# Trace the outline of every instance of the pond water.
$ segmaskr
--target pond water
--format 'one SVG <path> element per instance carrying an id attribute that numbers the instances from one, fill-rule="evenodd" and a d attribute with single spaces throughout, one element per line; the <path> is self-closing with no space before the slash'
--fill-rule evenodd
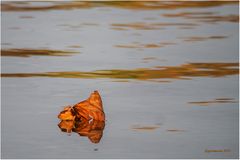
<path id="1" fill-rule="evenodd" d="M 239 153 L 238 142 L 239 99 L 238 90 L 238 52 L 238 24 L 239 20 L 238 11 L 238 3 L 233 2 L 74 2 L 2 2 L 1 72 L 1 118 L 2 158 L 173 158 L 237 158 Z M 58 125 L 60 121 L 57 116 L 64 106 L 73 105 L 87 98 L 93 90 L 98 90 L 102 98 L 106 119 L 102 137 L 99 143 L 92 143 L 89 139 L 74 132 L 70 133 L 62 132 Z"/>

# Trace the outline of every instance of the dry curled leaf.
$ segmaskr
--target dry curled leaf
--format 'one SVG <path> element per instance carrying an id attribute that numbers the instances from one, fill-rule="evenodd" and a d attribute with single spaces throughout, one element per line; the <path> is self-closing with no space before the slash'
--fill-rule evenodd
<path id="1" fill-rule="evenodd" d="M 75 111 L 77 118 L 82 118 L 82 117 L 86 119 L 86 120 L 90 120 L 92 119 L 100 121 L 105 121 L 105 115 L 103 110 L 101 97 L 98 91 L 94 91 L 87 100 L 85 100 L 73 106 L 73 110 Z"/>
<path id="2" fill-rule="evenodd" d="M 58 118 L 62 120 L 73 120 L 76 118 L 80 119 L 85 118 L 86 120 L 90 120 L 92 119 L 100 121 L 105 121 L 105 114 L 103 110 L 101 97 L 98 91 L 94 91 L 90 96 L 88 99 L 78 103 L 72 107 L 70 106 L 65 107 L 63 111 L 58 115 Z"/>
<path id="3" fill-rule="evenodd" d="M 65 107 L 64 110 L 59 113 L 58 118 L 62 120 L 61 121 L 58 125 L 61 130 L 68 133 L 75 132 L 79 134 L 81 136 L 87 136 L 91 142 L 95 143 L 99 143 L 100 140 L 103 134 L 104 126 L 105 128 L 105 115 L 103 110 L 101 97 L 98 91 L 94 91 L 90 96 L 88 99 L 78 103 L 72 107 L 70 106 Z"/>
<path id="4" fill-rule="evenodd" d="M 68 106 L 64 108 L 64 110 L 59 113 L 58 118 L 62 120 L 74 120 L 75 118 L 75 113 L 72 108 L 71 106 Z"/>

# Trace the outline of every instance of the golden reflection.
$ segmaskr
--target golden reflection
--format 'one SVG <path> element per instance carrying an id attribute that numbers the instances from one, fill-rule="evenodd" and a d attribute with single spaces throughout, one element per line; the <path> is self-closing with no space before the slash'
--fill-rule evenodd
<path id="1" fill-rule="evenodd" d="M 177 43 L 169 42 L 163 42 L 159 43 L 158 44 L 156 43 L 141 44 L 139 43 L 128 44 L 122 45 L 124 44 L 119 45 L 115 45 L 115 47 L 122 48 L 137 49 L 152 48 L 159 48 L 167 46 L 176 44 Z"/>
<path id="2" fill-rule="evenodd" d="M 189 17 L 189 19 L 196 19 L 202 22 L 212 23 L 221 22 L 233 22 L 238 23 L 239 21 L 239 15 L 226 15 L 224 16 L 205 16 L 193 17 Z"/>
<path id="3" fill-rule="evenodd" d="M 72 45 L 67 47 L 71 48 L 82 48 L 82 46 L 78 45 Z"/>
<path id="4" fill-rule="evenodd" d="M 237 101 L 232 98 L 216 98 L 216 99 L 208 101 L 202 101 L 188 102 L 190 104 L 201 106 L 208 106 L 212 104 L 227 103 L 238 103 L 238 101 Z"/>
<path id="5" fill-rule="evenodd" d="M 68 56 L 74 53 L 78 53 L 77 52 L 69 51 L 56 50 L 40 49 L 2 49 L 1 52 L 1 56 L 11 56 L 22 57 L 39 56 Z"/>
<path id="6" fill-rule="evenodd" d="M 163 16 L 170 18 L 183 18 L 187 19 L 196 20 L 200 22 L 214 23 L 219 22 L 233 22 L 238 23 L 239 21 L 239 15 L 231 15 L 233 14 L 227 15 L 219 15 L 213 12 L 179 12 L 181 13 L 171 14 L 163 14 Z"/>
<path id="7" fill-rule="evenodd" d="M 54 72 L 32 73 L 1 73 L 1 77 L 49 77 L 58 78 L 56 77 L 65 78 L 82 78 L 93 79 L 100 78 L 123 79 L 147 80 L 173 79 L 190 79 L 196 77 L 220 77 L 239 74 L 239 63 L 190 63 L 177 66 L 158 66 L 154 68 L 147 68 L 127 70 L 114 69 L 112 70 L 100 70 L 89 72 L 70 71 L 62 72 Z"/>
<path id="8" fill-rule="evenodd" d="M 233 14 L 227 15 L 218 15 L 217 13 L 213 12 L 179 12 L 181 13 L 164 14 L 162 16 L 170 18 L 183 18 L 187 19 L 196 20 L 202 22 L 212 23 L 221 22 L 233 22 L 238 23 L 239 21 L 239 15 L 231 15 Z"/>
<path id="9" fill-rule="evenodd" d="M 225 5 L 238 4 L 238 1 L 162 1 L 164 2 L 158 1 L 130 1 L 126 3 L 127 2 L 121 1 L 110 1 L 98 2 L 82 1 L 56 2 L 48 1 L 50 2 L 45 2 L 45 5 L 40 5 L 39 6 L 37 2 L 26 2 L 22 3 L 16 2 L 3 2 L 1 3 L 1 7 L 2 11 L 36 11 L 57 10 L 62 10 L 81 9 L 99 7 L 112 7 L 124 9 L 139 10 L 153 10 L 162 9 L 166 10 L 169 9 L 173 10 L 183 8 L 202 8 L 220 6 Z"/>
<path id="10" fill-rule="evenodd" d="M 215 40 L 227 38 L 227 36 L 204 36 L 206 37 L 202 36 L 194 36 L 192 37 L 184 37 L 180 38 L 184 40 L 182 41 L 189 42 L 195 42 L 202 41 L 211 40 Z"/>
<path id="11" fill-rule="evenodd" d="M 162 9 L 166 10 L 171 9 L 171 10 L 183 8 L 202 8 L 219 6 L 224 5 L 238 4 L 236 0 L 235 2 L 233 1 L 161 1 L 129 1 L 128 3 L 122 2 L 106 2 L 103 6 L 115 7 L 119 8 L 137 10 L 151 10 Z"/>
<path id="12" fill-rule="evenodd" d="M 164 27 L 176 26 L 181 27 L 192 27 L 197 26 L 197 24 L 191 23 L 151 23 L 137 22 L 133 22 L 131 23 L 116 23 L 112 24 L 112 26 L 118 28 L 118 30 L 123 29 L 123 30 L 126 29 L 144 30 L 155 30 L 164 29 Z"/>
<path id="13" fill-rule="evenodd" d="M 133 126 L 132 129 L 136 131 L 151 131 L 155 130 L 159 128 L 159 125 L 154 125 L 150 126 Z"/>
<path id="14" fill-rule="evenodd" d="M 162 16 L 169 17 L 174 17 L 172 18 L 181 17 L 185 17 L 194 16 L 192 15 L 197 16 L 208 15 L 212 15 L 216 13 L 214 12 L 182 12 L 178 13 L 174 13 L 162 14 Z"/>
<path id="15" fill-rule="evenodd" d="M 87 2 L 67 2 L 63 3 L 59 2 L 46 2 L 44 6 L 42 5 L 38 5 L 38 2 L 28 2 L 24 3 L 8 2 L 2 2 L 1 5 L 2 11 L 38 11 L 55 10 L 65 10 L 86 8 L 90 8 L 91 6 L 91 4 Z"/>
<path id="16" fill-rule="evenodd" d="M 88 99 L 78 103 L 72 107 L 73 106 L 68 106 L 64 108 L 64 110 L 59 113 L 58 117 L 61 121 L 58 125 L 61 130 L 68 133 L 75 132 L 79 134 L 81 136 L 87 136 L 90 140 L 91 142 L 95 143 L 99 143 L 100 140 L 103 134 L 103 132 L 105 124 L 105 115 L 103 109 L 101 97 L 98 91 L 94 91 L 90 96 Z"/>
<path id="17" fill-rule="evenodd" d="M 142 58 L 142 63 L 148 63 L 152 61 L 162 61 L 163 62 L 167 60 L 163 59 L 160 59 L 156 57 L 144 57 L 146 58 Z"/>

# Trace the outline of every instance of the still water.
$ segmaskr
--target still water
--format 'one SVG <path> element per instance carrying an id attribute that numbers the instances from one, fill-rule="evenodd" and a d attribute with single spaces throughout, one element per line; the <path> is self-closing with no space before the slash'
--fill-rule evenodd
<path id="1" fill-rule="evenodd" d="M 238 24 L 239 20 L 238 11 L 238 3 L 232 2 L 218 2 L 213 2 L 2 2 L 1 70 L 2 74 L 1 111 L 2 128 L 1 132 L 2 148 L 1 152 L 2 158 L 238 158 L 238 100 L 238 64 Z M 64 106 L 73 105 L 87 98 L 93 90 L 98 90 L 102 97 L 106 120 L 102 128 L 102 136 L 99 143 L 92 143 L 91 139 L 74 132 L 70 133 L 62 132 L 58 125 L 60 121 L 57 116 Z"/>

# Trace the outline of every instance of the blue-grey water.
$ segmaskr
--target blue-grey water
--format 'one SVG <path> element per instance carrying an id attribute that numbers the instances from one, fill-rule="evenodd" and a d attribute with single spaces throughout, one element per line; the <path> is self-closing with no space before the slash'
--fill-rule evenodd
<path id="1" fill-rule="evenodd" d="M 180 3 L 172 8 L 145 9 L 138 6 L 125 7 L 121 3 L 117 5 L 107 5 L 103 3 L 99 6 L 61 9 L 51 8 L 44 10 L 44 6 L 59 4 L 28 2 L 21 4 L 10 2 L 2 2 L 2 30 L 1 45 L 2 49 L 1 66 L 2 77 L 1 82 L 1 158 L 129 158 L 237 158 L 239 154 L 238 141 L 239 112 L 238 69 L 239 44 L 238 30 L 239 24 L 238 9 L 238 3 L 224 3 L 219 5 L 212 2 L 203 7 L 199 3 L 194 7 L 179 7 Z M 102 140 L 96 144 L 90 142 L 87 137 L 80 136 L 75 133 L 68 134 L 61 131 L 58 126 L 60 120 L 56 117 L 65 105 L 72 105 L 86 99 L 93 90 L 98 90 L 102 97 L 106 120 Z M 65 56 L 42 56 L 31 54 L 25 57 L 10 54 L 12 49 L 49 50 L 75 51 L 76 53 Z M 67 73 L 72 71 L 84 73 L 88 72 L 87 77 L 73 73 L 70 78 Z M 25 8 L 17 10 L 25 5 L 29 7 L 34 6 L 43 8 L 38 10 Z M 49 72 L 59 73 L 56 78 Z M 161 4 L 150 3 L 155 7 Z M 17 7 L 5 7 L 6 4 Z M 136 70 L 142 69 L 143 73 Z M 145 8 L 149 5 L 145 2 Z"/>

